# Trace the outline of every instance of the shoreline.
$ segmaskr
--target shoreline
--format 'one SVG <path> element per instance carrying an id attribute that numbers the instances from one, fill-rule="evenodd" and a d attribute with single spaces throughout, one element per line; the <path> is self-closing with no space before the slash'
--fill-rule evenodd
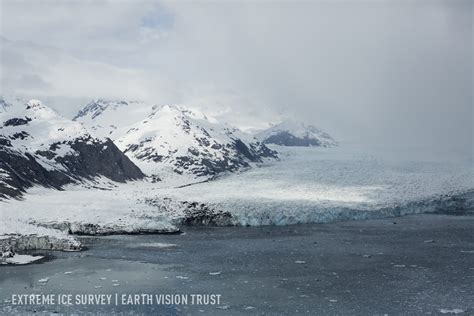
<path id="1" fill-rule="evenodd" d="M 111 223 L 103 226 L 98 224 L 70 222 L 65 222 L 28 223 L 28 225 L 36 225 L 47 233 L 49 229 L 55 233 L 53 235 L 15 234 L 0 235 L 0 255 L 4 256 L 9 251 L 15 254 L 26 254 L 30 251 L 45 250 L 76 251 L 86 250 L 80 241 L 80 237 L 87 236 L 142 235 L 161 235 L 174 234 L 179 235 L 185 233 L 187 229 L 194 227 L 258 227 L 285 226 L 290 227 L 294 225 L 339 223 L 355 221 L 365 221 L 379 219 L 388 219 L 419 214 L 430 214 L 465 215 L 474 214 L 474 191 L 470 190 L 464 193 L 452 196 L 446 195 L 423 201 L 417 201 L 402 205 L 387 207 L 372 211 L 352 209 L 337 209 L 330 211 L 322 212 L 314 211 L 324 218 L 317 221 L 310 220 L 283 225 L 275 223 L 255 225 L 243 225 L 238 223 L 232 214 L 223 211 L 210 208 L 206 205 L 201 203 L 180 202 L 188 207 L 183 211 L 184 217 L 179 220 L 175 219 L 171 226 L 163 228 L 152 228 L 154 224 L 145 223 L 146 228 L 138 226 L 133 228 L 115 227 Z M 332 220 L 323 220 L 329 216 Z"/>

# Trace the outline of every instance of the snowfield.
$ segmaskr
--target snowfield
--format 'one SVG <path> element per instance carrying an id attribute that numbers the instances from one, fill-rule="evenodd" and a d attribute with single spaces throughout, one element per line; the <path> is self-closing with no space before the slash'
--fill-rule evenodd
<path id="1" fill-rule="evenodd" d="M 279 152 L 280 161 L 269 162 L 258 167 L 236 174 L 226 174 L 216 180 L 188 185 L 174 181 L 153 183 L 145 181 L 138 181 L 121 184 L 101 180 L 94 184 L 68 186 L 64 191 L 36 187 L 27 191 L 22 200 L 0 200 L 0 217 L 5 224 L 0 227 L 0 235 L 48 235 L 61 239 L 72 238 L 68 233 L 84 234 L 139 233 L 168 233 L 177 232 L 182 224 L 231 225 L 283 225 L 314 222 L 319 223 L 344 220 L 390 217 L 408 214 L 462 209 L 474 207 L 474 167 L 468 163 L 451 163 L 432 161 L 391 161 L 369 154 L 355 147 L 342 145 L 334 148 L 300 147 L 271 147 Z"/>

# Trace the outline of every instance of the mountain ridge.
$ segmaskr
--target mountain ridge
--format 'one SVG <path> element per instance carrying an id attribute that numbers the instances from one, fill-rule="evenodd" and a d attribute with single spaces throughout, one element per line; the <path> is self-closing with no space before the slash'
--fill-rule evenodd
<path id="1" fill-rule="evenodd" d="M 21 101 L 19 99 L 9 105 L 7 110 L 0 113 L 0 197 L 18 197 L 28 188 L 36 184 L 61 189 L 65 184 L 81 182 L 103 176 L 113 181 L 122 182 L 144 178 L 144 174 L 117 147 L 110 139 L 93 137 L 82 125 L 64 118 L 38 100 Z"/>
<path id="2" fill-rule="evenodd" d="M 272 144 L 284 146 L 302 146 L 307 147 L 311 146 L 328 147 L 338 146 L 338 144 L 329 134 L 314 126 L 291 120 L 285 120 L 265 130 L 256 133 L 256 138 L 265 144 Z"/>
<path id="3" fill-rule="evenodd" d="M 159 176 L 174 173 L 181 175 L 187 174 L 193 177 L 212 177 L 224 172 L 235 172 L 252 166 L 268 159 L 273 159 L 277 157 L 276 153 L 251 136 L 229 125 L 220 123 L 215 119 L 204 114 L 197 110 L 177 105 L 148 105 L 139 102 L 134 104 L 118 101 L 109 101 L 108 105 L 102 99 L 100 105 L 96 106 L 97 101 L 90 102 L 76 117 L 76 121 L 80 122 L 89 129 L 111 137 L 120 149 L 136 164 L 149 175 Z M 121 124 L 116 124 L 118 116 L 127 118 L 122 120 Z M 141 119 L 131 123 L 135 118 L 145 113 Z"/>

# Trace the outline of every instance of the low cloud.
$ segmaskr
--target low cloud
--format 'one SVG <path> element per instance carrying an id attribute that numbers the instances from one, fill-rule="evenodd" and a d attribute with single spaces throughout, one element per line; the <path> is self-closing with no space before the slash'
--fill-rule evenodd
<path id="1" fill-rule="evenodd" d="M 262 127 L 283 117 L 290 117 L 318 125 L 342 140 L 358 142 L 373 146 L 442 148 L 461 157 L 471 157 L 473 148 L 473 66 L 472 1 L 417 1 L 380 1 L 240 2 L 208 3 L 133 1 L 118 2 L 108 1 L 3 1 L 1 7 L 1 35 L 8 40 L 2 40 L 2 91 L 82 98 L 106 97 L 111 98 L 141 99 L 160 104 L 169 103 L 186 104 L 200 107 L 230 122 L 246 128 Z"/>

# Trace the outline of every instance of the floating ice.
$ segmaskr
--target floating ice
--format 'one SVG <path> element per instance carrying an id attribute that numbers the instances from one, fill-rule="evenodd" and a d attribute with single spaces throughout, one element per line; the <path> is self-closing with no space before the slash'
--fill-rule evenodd
<path id="1" fill-rule="evenodd" d="M 454 309 L 440 309 L 440 312 L 443 314 L 457 314 L 464 313 L 464 310 L 456 308 Z"/>
<path id="2" fill-rule="evenodd" d="M 217 272 L 210 272 L 209 275 L 216 276 L 216 275 L 220 275 L 222 273 L 219 271 Z"/>
<path id="3" fill-rule="evenodd" d="M 22 265 L 31 263 L 39 260 L 44 258 L 44 256 L 38 256 L 24 255 L 16 254 L 11 257 L 4 259 L 3 263 L 8 264 L 13 264 Z"/>

